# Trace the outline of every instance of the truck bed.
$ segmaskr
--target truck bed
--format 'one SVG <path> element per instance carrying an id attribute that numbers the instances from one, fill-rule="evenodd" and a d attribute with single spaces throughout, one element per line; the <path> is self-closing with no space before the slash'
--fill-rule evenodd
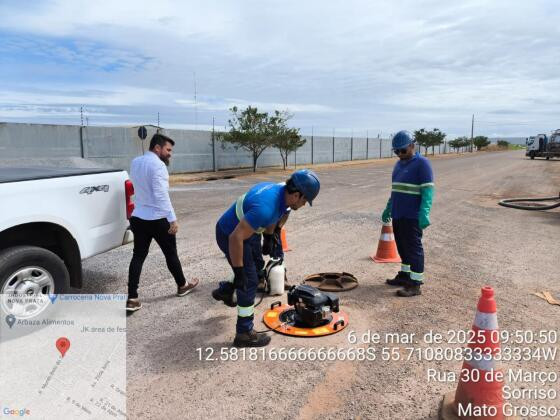
<path id="1" fill-rule="evenodd" d="M 63 168 L 41 167 L 0 167 L 0 184 L 5 183 L 34 180 L 65 177 L 86 175 L 113 172 L 119 172 L 123 171 L 119 169 L 97 168 Z"/>

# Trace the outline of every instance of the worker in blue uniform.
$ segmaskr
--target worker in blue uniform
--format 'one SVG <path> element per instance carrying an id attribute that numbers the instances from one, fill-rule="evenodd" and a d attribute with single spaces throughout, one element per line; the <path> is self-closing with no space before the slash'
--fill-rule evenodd
<path id="1" fill-rule="evenodd" d="M 392 191 L 386 207 L 382 214 L 382 221 L 387 224 L 392 220 L 392 224 L 397 248 L 402 261 L 401 269 L 395 277 L 386 281 L 389 285 L 405 287 L 397 291 L 397 295 L 403 297 L 409 297 L 421 294 L 420 286 L 424 283 L 424 252 L 422 242 L 423 230 L 430 226 L 430 213 L 433 201 L 434 187 L 433 172 L 429 160 L 415 151 L 415 140 L 412 134 L 406 131 L 400 131 L 392 138 L 392 149 L 399 158 L 393 170 L 392 177 Z"/>
<path id="2" fill-rule="evenodd" d="M 320 189 L 320 183 L 316 174 L 308 169 L 295 171 L 285 183 L 277 183 L 265 182 L 257 184 L 237 199 L 218 221 L 216 227 L 216 241 L 233 269 L 234 277 L 232 282 L 221 281 L 219 287 L 212 292 L 214 299 L 222 301 L 229 306 L 237 306 L 237 321 L 234 345 L 238 347 L 255 347 L 266 346 L 270 341 L 270 336 L 258 333 L 253 329 L 254 303 L 258 282 L 258 270 L 262 260 L 261 252 L 271 252 L 275 244 L 269 241 L 276 241 L 274 231 L 286 221 L 290 210 L 297 210 L 307 203 L 311 206 Z M 265 241 L 261 249 L 261 236 L 264 232 Z"/>

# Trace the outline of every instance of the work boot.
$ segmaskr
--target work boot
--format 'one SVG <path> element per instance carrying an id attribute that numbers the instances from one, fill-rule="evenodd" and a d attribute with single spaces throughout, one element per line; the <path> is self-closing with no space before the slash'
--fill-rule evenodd
<path id="1" fill-rule="evenodd" d="M 212 296 L 215 300 L 219 301 L 223 301 L 227 306 L 232 307 L 237 307 L 237 300 L 235 294 L 235 290 L 232 284 L 228 282 L 226 284 L 222 284 L 226 282 L 220 282 L 221 287 L 219 287 L 212 291 Z"/>
<path id="2" fill-rule="evenodd" d="M 399 271 L 396 276 L 392 279 L 387 279 L 386 282 L 388 285 L 395 286 L 406 286 L 409 284 L 410 280 L 410 276 L 407 272 Z"/>
<path id="3" fill-rule="evenodd" d="M 420 287 L 422 283 L 415 282 L 411 282 L 402 289 L 401 289 L 396 292 L 397 296 L 402 297 L 410 297 L 418 295 L 421 295 L 421 292 Z"/>
<path id="4" fill-rule="evenodd" d="M 262 347 L 268 345 L 272 338 L 268 335 L 263 333 L 259 334 L 254 329 L 247 332 L 237 333 L 234 340 L 234 346 L 239 347 Z"/>

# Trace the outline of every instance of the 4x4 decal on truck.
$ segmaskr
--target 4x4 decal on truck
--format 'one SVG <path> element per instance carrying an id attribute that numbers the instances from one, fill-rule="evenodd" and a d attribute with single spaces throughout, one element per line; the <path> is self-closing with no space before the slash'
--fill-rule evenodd
<path id="1" fill-rule="evenodd" d="M 80 194 L 87 194 L 89 195 L 93 193 L 94 192 L 100 191 L 107 192 L 109 191 L 109 185 L 98 185 L 100 186 L 96 186 L 84 187 L 80 192 Z"/>

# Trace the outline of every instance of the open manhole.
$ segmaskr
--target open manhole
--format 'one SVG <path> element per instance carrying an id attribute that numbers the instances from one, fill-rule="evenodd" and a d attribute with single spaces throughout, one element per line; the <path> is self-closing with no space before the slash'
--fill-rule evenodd
<path id="1" fill-rule="evenodd" d="M 358 286 L 358 281 L 354 275 L 344 272 L 340 273 L 332 272 L 320 273 L 311 275 L 305 278 L 303 283 L 317 288 L 322 291 L 333 292 L 341 292 L 351 290 Z"/>

